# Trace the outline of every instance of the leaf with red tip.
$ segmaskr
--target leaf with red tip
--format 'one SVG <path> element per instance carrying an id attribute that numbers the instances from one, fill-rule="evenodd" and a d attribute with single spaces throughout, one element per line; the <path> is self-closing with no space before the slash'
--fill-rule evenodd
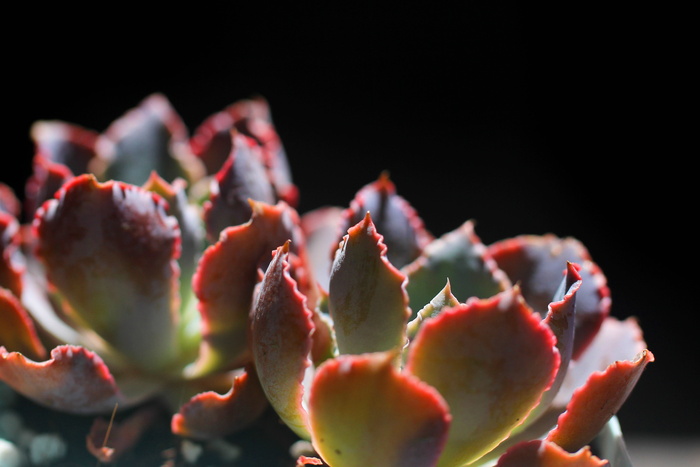
<path id="1" fill-rule="evenodd" d="M 425 229 L 424 224 L 413 207 L 402 197 L 397 194 L 396 188 L 386 172 L 381 174 L 378 180 L 365 186 L 357 192 L 349 207 L 344 213 L 344 221 L 341 226 L 341 233 L 362 221 L 368 211 L 371 214 L 378 231 L 384 236 L 384 242 L 387 246 L 387 258 L 395 267 L 400 268 L 416 259 L 424 248 L 434 237 Z M 433 295 L 439 289 L 434 289 Z"/>
<path id="2" fill-rule="evenodd" d="M 561 360 L 555 379 L 550 388 L 546 391 L 537 407 L 531 412 L 526 421 L 515 430 L 519 432 L 523 430 L 549 409 L 551 403 L 558 393 L 566 377 L 573 352 L 574 343 L 576 295 L 581 285 L 581 279 L 576 266 L 572 263 L 567 263 L 567 273 L 561 284 L 560 293 L 556 294 L 556 300 L 550 304 L 548 312 L 543 322 L 551 329 L 556 338 L 556 344 Z"/>
<path id="3" fill-rule="evenodd" d="M 98 183 L 93 175 L 82 175 L 69 182 L 60 192 L 57 199 L 47 202 L 38 213 L 34 224 L 38 239 L 37 254 L 45 264 L 49 282 L 58 289 L 68 307 L 67 312 L 99 335 L 142 368 L 161 369 L 172 363 L 178 352 L 176 336 L 178 297 L 178 270 L 176 259 L 179 252 L 179 230 L 175 219 L 166 215 L 162 199 L 138 187 L 116 182 Z"/>
<path id="4" fill-rule="evenodd" d="M 24 269 L 19 259 L 20 251 L 20 225 L 14 215 L 0 211 L 0 286 L 10 290 L 16 297 L 21 297 L 23 287 L 22 280 Z"/>
<path id="5" fill-rule="evenodd" d="M 410 348 L 406 370 L 437 389 L 447 402 L 453 419 L 447 444 L 439 465 L 444 466 L 462 465 L 474 461 L 498 445 L 531 411 L 551 384 L 559 365 L 559 357 L 553 333 L 525 303 L 517 286 L 488 299 L 473 299 L 465 304 L 442 312 L 437 316 L 424 322 Z"/>
<path id="6" fill-rule="evenodd" d="M 334 324 L 339 353 L 351 353 L 355 354 L 400 349 L 405 343 L 406 338 L 405 329 L 410 313 L 405 286 L 406 277 L 386 259 L 386 248 L 372 221 L 368 212 L 362 221 L 350 229 L 335 257 L 329 285 L 329 310 Z"/>
<path id="7" fill-rule="evenodd" d="M 582 387 L 593 373 L 605 371 L 609 366 L 616 361 L 632 360 L 647 347 L 643 337 L 642 331 L 635 318 L 631 317 L 621 321 L 613 317 L 607 317 L 603 323 L 599 332 L 578 360 L 572 361 L 562 384 L 552 404 L 561 410 L 569 403 L 576 389 Z"/>
<path id="8" fill-rule="evenodd" d="M 559 417 L 557 427 L 549 433 L 546 439 L 555 443 L 570 452 L 574 452 L 590 442 L 598 433 L 612 416 L 618 411 L 633 389 L 647 364 L 655 360 L 651 351 L 644 350 L 632 361 L 618 361 L 612 364 L 603 372 L 595 373 L 591 375 L 586 384 L 577 390 L 567 407 L 566 411 Z"/>
<path id="9" fill-rule="evenodd" d="M 420 257 L 401 270 L 408 276 L 407 291 L 409 295 L 412 309 L 417 310 L 430 300 L 449 278 L 452 292 L 461 303 L 472 297 L 486 298 L 503 291 L 511 285 L 504 273 L 500 270 L 475 232 L 473 222 L 468 220 L 457 229 L 435 240 L 426 246 Z"/>
<path id="10" fill-rule="evenodd" d="M 394 352 L 358 355 L 345 355 L 329 360 L 320 366 L 313 381 L 309 402 L 310 421 L 314 448 L 328 464 L 334 467 L 355 466 L 410 467 L 426 467 L 435 465 L 445 442 L 450 422 L 450 417 L 446 403 L 436 390 L 411 375 L 400 372 L 393 367 L 396 356 Z"/>
<path id="11" fill-rule="evenodd" d="M 19 352 L 29 356 L 31 358 L 36 358 L 41 359 L 45 358 L 47 353 L 37 334 L 35 327 L 31 319 L 18 300 L 9 290 L 0 287 L 0 324 L 0 345 L 13 351 Z"/>
<path id="12" fill-rule="evenodd" d="M 247 367 L 245 372 L 235 377 L 232 388 L 225 394 L 221 395 L 213 391 L 209 391 L 198 394 L 181 407 L 180 411 L 172 417 L 171 428 L 173 433 L 180 436 L 198 439 L 210 439 L 224 436 L 243 429 L 258 418 L 267 406 L 267 401 L 258 380 L 255 370 L 251 367 Z"/>
<path id="13" fill-rule="evenodd" d="M 269 204 L 273 204 L 277 201 L 267 175 L 260 147 L 250 138 L 234 132 L 231 136 L 232 140 L 232 151 L 229 157 L 217 174 L 214 182 L 210 199 L 204 205 L 204 217 L 208 237 L 213 240 L 227 227 L 242 224 L 248 221 L 252 213 L 249 199 Z"/>
<path id="14" fill-rule="evenodd" d="M 312 312 L 306 307 L 306 298 L 296 289 L 296 283 L 289 274 L 290 265 L 287 260 L 289 253 L 289 241 L 276 250 L 274 257 L 265 274 L 252 317 L 252 348 L 254 360 L 262 387 L 270 403 L 284 422 L 301 437 L 309 438 L 305 411 L 302 406 L 303 396 L 303 388 L 302 384 L 306 370 L 311 364 L 309 357 L 312 347 L 311 335 L 314 329 L 312 321 Z"/>
<path id="15" fill-rule="evenodd" d="M 0 379 L 18 392 L 42 405 L 54 409 L 77 414 L 92 414 L 110 411 L 117 404 L 127 406 L 128 402 L 120 392 L 110 372 L 99 356 L 81 347 L 75 346 L 58 346 L 51 351 L 51 359 L 43 362 L 35 362 L 16 352 L 8 352 L 4 347 L 0 347 Z"/>
<path id="16" fill-rule="evenodd" d="M 495 467 L 602 467 L 610 465 L 607 461 L 599 459 L 591 453 L 590 448 L 586 447 L 575 453 L 570 453 L 564 450 L 555 444 L 544 440 L 534 440 L 532 441 L 522 442 L 509 449 L 499 460 Z"/>
<path id="17" fill-rule="evenodd" d="M 576 322 L 575 341 L 572 358 L 576 360 L 590 343 L 600 328 L 603 321 L 610 311 L 610 293 L 605 276 L 597 265 L 592 260 L 588 251 L 581 242 L 573 238 L 560 238 L 550 234 L 542 236 L 524 235 L 494 243 L 489 247 L 489 251 L 499 266 L 508 276 L 512 282 L 520 284 L 526 301 L 535 310 L 544 314 L 553 298 L 561 281 L 567 262 L 577 263 L 580 267 L 579 271 L 583 284 L 577 294 L 576 307 Z"/>
<path id="18" fill-rule="evenodd" d="M 130 415 L 123 420 L 116 422 L 112 419 L 108 421 L 102 418 L 95 419 L 89 433 L 86 438 L 86 449 L 102 463 L 113 463 L 138 443 L 146 431 L 158 420 L 161 409 L 152 405 L 138 408 Z"/>
<path id="19" fill-rule="evenodd" d="M 74 174 L 66 165 L 53 162 L 46 158 L 38 156 L 34 158 L 32 174 L 25 184 L 26 202 L 25 204 L 27 213 L 32 216 L 39 207 L 46 201 L 53 198 L 58 190 L 67 182 L 73 178 Z"/>
<path id="20" fill-rule="evenodd" d="M 254 213 L 248 223 L 228 228 L 222 232 L 219 241 L 204 252 L 193 280 L 193 287 L 199 300 L 199 310 L 202 317 L 202 334 L 203 340 L 198 361 L 191 370 L 193 374 L 203 374 L 228 366 L 246 357 L 248 346 L 247 336 L 254 289 L 259 280 L 259 268 L 266 268 L 272 256 L 271 252 L 291 238 L 290 251 L 303 255 L 303 245 L 297 212 L 282 202 L 274 206 L 258 202 L 250 202 Z"/>
<path id="21" fill-rule="evenodd" d="M 104 179 L 113 179 L 137 185 L 144 184 L 154 170 L 169 182 L 179 177 L 190 181 L 200 178 L 203 174 L 201 163 L 189 151 L 187 130 L 182 120 L 165 96 L 156 93 L 149 96 L 117 120 L 113 122 L 97 143 L 97 151 L 102 167 L 95 166 L 96 172 Z"/>

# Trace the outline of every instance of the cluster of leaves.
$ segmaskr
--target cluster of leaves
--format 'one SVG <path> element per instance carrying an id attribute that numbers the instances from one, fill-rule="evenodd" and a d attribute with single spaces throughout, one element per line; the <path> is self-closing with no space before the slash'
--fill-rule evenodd
<path id="1" fill-rule="evenodd" d="M 242 100 L 209 117 L 191 135 L 164 95 L 152 95 L 101 133 L 63 122 L 41 121 L 31 129 L 36 148 L 33 175 L 27 183 L 24 206 L 5 185 L 0 192 L 0 380 L 44 406 L 72 413 L 96 415 L 158 399 L 172 410 L 172 432 L 185 438 L 213 439 L 245 429 L 270 406 L 299 437 L 311 441 L 317 457 L 299 457 L 299 464 L 410 466 L 515 465 L 605 465 L 586 446 L 625 401 L 647 363 L 653 360 L 633 319 L 619 321 L 610 315 L 610 295 L 604 275 L 579 240 L 548 235 L 523 235 L 484 246 L 470 221 L 439 238 L 432 235 L 386 174 L 361 188 L 348 207 L 325 206 L 300 215 L 286 154 L 263 99 Z M 87 447 L 101 460 L 114 460 L 153 417 L 148 411 L 136 411 L 109 447 L 99 445 L 106 427 L 96 423 Z"/>

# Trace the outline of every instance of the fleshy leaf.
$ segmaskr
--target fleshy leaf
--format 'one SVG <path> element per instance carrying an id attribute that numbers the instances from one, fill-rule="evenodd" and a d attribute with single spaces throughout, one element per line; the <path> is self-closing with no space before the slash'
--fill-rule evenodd
<path id="1" fill-rule="evenodd" d="M 605 317 L 609 315 L 611 300 L 606 278 L 598 266 L 593 262 L 587 249 L 575 238 L 560 238 L 549 234 L 544 236 L 524 235 L 494 243 L 488 249 L 499 266 L 508 276 L 512 282 L 520 284 L 525 298 L 531 307 L 544 315 L 558 288 L 567 262 L 578 263 L 582 282 L 576 301 L 576 325 L 574 349 L 572 358 L 576 360 L 590 343 L 600 328 Z"/>
<path id="2" fill-rule="evenodd" d="M 543 413 L 547 411 L 562 385 L 567 373 L 573 352 L 575 325 L 575 313 L 576 295 L 581 285 L 581 278 L 574 263 L 567 263 L 567 273 L 561 284 L 561 293 L 557 294 L 556 300 L 550 304 L 548 312 L 543 322 L 551 329 L 556 338 L 556 344 L 561 360 L 555 379 L 551 386 L 544 394 L 539 404 L 531 413 L 524 424 L 516 428 L 518 432 L 525 428 Z"/>
<path id="3" fill-rule="evenodd" d="M 128 406 L 128 402 L 121 393 L 108 369 L 99 356 L 81 347 L 73 346 L 58 346 L 51 351 L 51 359 L 43 362 L 35 362 L 16 352 L 8 352 L 4 347 L 0 347 L 0 379 L 18 392 L 42 405 L 54 409 L 77 414 L 93 414 L 111 411 L 115 405 Z"/>
<path id="4" fill-rule="evenodd" d="M 392 366 L 397 356 L 392 352 L 358 355 L 345 355 L 329 360 L 320 366 L 313 382 L 309 402 L 310 421 L 314 447 L 324 460 L 334 467 L 356 466 L 409 467 L 426 467 L 435 465 L 445 441 L 450 421 L 447 405 L 436 390 L 408 374 L 401 373 Z"/>
<path id="5" fill-rule="evenodd" d="M 654 355 L 648 350 L 644 350 L 632 361 L 618 361 L 612 364 L 603 372 L 592 374 L 587 383 L 576 391 L 565 412 L 559 417 L 557 427 L 549 433 L 546 439 L 555 443 L 570 452 L 574 452 L 591 441 L 611 417 L 616 414 L 633 389 L 647 364 L 654 361 Z"/>
<path id="6" fill-rule="evenodd" d="M 40 157 L 35 157 L 33 164 L 33 171 L 25 186 L 26 200 L 26 211 L 31 217 L 40 206 L 47 200 L 53 198 L 55 194 L 63 185 L 75 176 L 66 165 L 53 162 L 46 158 Z"/>
<path id="7" fill-rule="evenodd" d="M 199 310 L 202 317 L 202 332 L 203 340 L 198 361 L 191 371 L 192 375 L 207 373 L 238 362 L 247 357 L 248 347 L 249 315 L 251 311 L 254 290 L 259 280 L 259 268 L 267 268 L 274 249 L 291 239 L 290 251 L 303 255 L 303 240 L 301 236 L 298 216 L 294 210 L 282 202 L 274 206 L 258 202 L 250 202 L 254 213 L 248 222 L 239 226 L 232 226 L 223 231 L 218 242 L 205 250 L 193 280 L 193 286 L 199 301 Z"/>
<path id="8" fill-rule="evenodd" d="M 286 261 L 289 254 L 289 241 L 275 251 L 275 255 L 265 274 L 252 318 L 252 351 L 261 385 L 271 404 L 281 418 L 295 433 L 304 438 L 309 438 L 306 414 L 303 404 L 303 382 L 306 370 L 311 366 L 309 355 L 312 349 L 312 340 L 311 335 L 314 329 L 311 311 L 307 309 L 305 297 L 297 290 L 296 283 L 289 274 L 290 264 Z"/>
<path id="9" fill-rule="evenodd" d="M 578 360 L 571 361 L 562 385 L 554 400 L 553 405 L 563 410 L 572 398 L 575 391 L 586 383 L 591 374 L 604 371 L 610 365 L 616 361 L 632 360 L 646 348 L 646 344 L 643 338 L 642 331 L 635 318 L 631 317 L 621 321 L 613 317 L 607 317 L 603 323 L 599 332 Z"/>
<path id="10" fill-rule="evenodd" d="M 20 225 L 16 218 L 11 214 L 6 212 L 0 211 L 0 286 L 10 290 L 16 297 L 21 297 L 23 287 L 22 280 L 24 269 L 19 260 L 20 250 Z"/>
<path id="11" fill-rule="evenodd" d="M 442 311 L 459 305 L 460 304 L 456 297 L 452 294 L 450 281 L 448 280 L 445 286 L 428 304 L 418 311 L 416 318 L 409 322 L 407 328 L 407 333 L 409 340 L 413 339 L 418 331 L 423 321 L 438 315 Z"/>
<path id="12" fill-rule="evenodd" d="M 56 199 L 48 201 L 39 211 L 34 225 L 38 238 L 37 254 L 44 261 L 49 282 L 58 289 L 67 306 L 67 312 L 99 335 L 142 368 L 161 369 L 172 363 L 177 354 L 176 330 L 178 299 L 178 267 L 176 261 L 179 251 L 179 230 L 175 219 L 164 214 L 166 207 L 161 198 L 138 187 L 111 181 L 100 185 L 92 175 L 81 175 L 65 185 Z"/>
<path id="13" fill-rule="evenodd" d="M 225 394 L 221 395 L 213 391 L 203 392 L 193 397 L 190 401 L 183 405 L 178 413 L 173 416 L 171 423 L 172 432 L 176 435 L 198 439 L 211 439 L 227 435 L 243 429 L 259 417 L 267 406 L 267 401 L 260 385 L 254 368 L 247 366 L 246 371 L 235 377 L 232 388 Z"/>
<path id="14" fill-rule="evenodd" d="M 117 120 L 100 137 L 97 144 L 97 151 L 101 165 L 93 165 L 94 172 L 106 180 L 116 180 L 137 185 L 144 185 L 153 170 L 169 182 L 181 178 L 191 181 L 202 176 L 204 172 L 200 162 L 189 150 L 187 130 L 183 122 L 165 96 L 156 93 L 149 96 Z"/>
<path id="15" fill-rule="evenodd" d="M 304 213 L 301 217 L 301 225 L 305 235 L 310 263 L 316 279 L 323 290 L 327 292 L 329 285 L 329 278 L 334 255 L 338 247 L 340 235 L 340 224 L 343 214 L 343 209 L 333 206 L 326 206 Z"/>
<path id="16" fill-rule="evenodd" d="M 402 197 L 397 194 L 396 188 L 386 172 L 381 174 L 378 180 L 365 186 L 359 190 L 344 213 L 344 221 L 341 225 L 341 233 L 362 221 L 366 213 L 370 212 L 379 232 L 384 236 L 384 243 L 388 246 L 387 255 L 388 259 L 395 267 L 400 268 L 416 259 L 424 248 L 434 237 L 425 229 L 423 222 L 417 214 L 414 208 Z M 420 307 L 430 299 L 432 295 L 424 300 Z M 432 291 L 433 296 L 438 289 Z M 445 277 L 440 277 L 443 282 Z"/>
<path id="17" fill-rule="evenodd" d="M 495 467 L 602 467 L 610 465 L 607 461 L 599 459 L 591 453 L 590 448 L 586 447 L 575 453 L 570 453 L 553 443 L 543 440 L 534 440 L 519 443 L 513 447 L 501 457 Z"/>
<path id="18" fill-rule="evenodd" d="M 249 199 L 269 204 L 273 204 L 277 201 L 267 175 L 260 147 L 250 138 L 234 132 L 230 137 L 232 138 L 232 152 L 216 176 L 212 186 L 212 193 L 209 201 L 204 204 L 204 217 L 208 237 L 213 240 L 227 227 L 243 224 L 250 218 L 252 211 Z"/>
<path id="19" fill-rule="evenodd" d="M 32 358 L 36 358 L 41 359 L 45 358 L 47 353 L 37 334 L 35 327 L 31 319 L 17 298 L 7 289 L 0 287 L 0 325 L 0 346 L 25 354 Z"/>
<path id="20" fill-rule="evenodd" d="M 406 370 L 437 389 L 449 404 L 452 421 L 448 441 L 439 466 L 461 465 L 474 461 L 498 445 L 530 412 L 553 381 L 560 360 L 553 333 L 527 305 L 516 286 L 488 299 L 472 299 L 465 304 L 443 311 L 439 315 L 424 322 L 410 348 Z"/>
<path id="21" fill-rule="evenodd" d="M 435 240 L 426 246 L 420 257 L 402 269 L 408 277 L 407 291 L 409 295 L 412 309 L 418 309 L 428 302 L 443 285 L 446 279 L 450 280 L 452 292 L 461 303 L 472 297 L 487 298 L 503 291 L 511 285 L 507 277 L 498 267 L 479 238 L 474 232 L 473 221 L 467 221 L 457 229 Z"/>
<path id="22" fill-rule="evenodd" d="M 410 313 L 405 286 L 406 277 L 386 259 L 386 247 L 382 241 L 382 237 L 376 230 L 368 212 L 360 223 L 349 229 L 335 257 L 329 285 L 329 309 L 334 325 L 339 352 L 357 354 L 367 352 L 375 352 L 401 348 L 405 343 L 405 329 Z"/>
<path id="23" fill-rule="evenodd" d="M 69 123 L 58 121 L 38 121 L 32 125 L 30 133 L 35 146 L 35 157 L 40 157 L 52 162 L 66 166 L 73 174 L 78 175 L 89 172 L 89 165 L 96 155 L 96 144 L 99 137 L 97 132 Z"/>
<path id="24" fill-rule="evenodd" d="M 262 96 L 239 101 L 206 119 L 196 130 L 190 141 L 192 152 L 204 162 L 208 174 L 214 174 L 219 171 L 231 152 L 232 147 L 231 130 L 235 130 L 248 137 L 253 138 L 262 150 L 263 160 L 268 173 L 268 178 L 276 194 L 276 199 L 284 201 L 292 207 L 296 207 L 298 200 L 298 189 L 293 185 L 285 151 L 272 121 L 270 110 L 267 102 Z"/>

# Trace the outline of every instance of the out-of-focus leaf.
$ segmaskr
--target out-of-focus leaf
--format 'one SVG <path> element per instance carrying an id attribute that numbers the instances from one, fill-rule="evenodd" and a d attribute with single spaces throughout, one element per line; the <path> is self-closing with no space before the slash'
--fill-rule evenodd
<path id="1" fill-rule="evenodd" d="M 178 413 L 173 416 L 171 423 L 172 432 L 176 435 L 198 439 L 209 439 L 221 437 L 238 431 L 246 427 L 260 416 L 268 404 L 259 382 L 255 369 L 249 366 L 246 371 L 235 377 L 232 387 L 227 393 L 222 395 L 212 391 L 203 392 L 195 396 L 182 406 Z"/>
<path id="2" fill-rule="evenodd" d="M 117 386 L 112 375 L 99 356 L 81 347 L 73 346 L 58 346 L 51 351 L 51 359 L 43 362 L 35 362 L 16 352 L 9 352 L 4 347 L 0 347 L 0 379 L 18 392 L 42 405 L 57 410 L 79 414 L 95 414 L 111 411 L 116 404 L 126 406 L 130 405 Z"/>
<path id="3" fill-rule="evenodd" d="M 602 467 L 610 465 L 607 461 L 599 459 L 591 453 L 590 448 L 586 447 L 575 453 L 570 453 L 553 443 L 543 440 L 533 440 L 517 444 L 501 457 L 495 467 Z"/>
<path id="4" fill-rule="evenodd" d="M 57 288 L 68 307 L 70 315 L 96 332 L 141 368 L 164 370 L 174 363 L 178 351 L 176 335 L 177 309 L 179 305 L 178 282 L 179 229 L 176 220 L 165 213 L 165 205 L 161 198 L 138 187 L 111 181 L 100 185 L 92 175 L 81 175 L 65 185 L 57 199 L 48 201 L 37 214 L 34 226 L 38 239 L 37 253 L 45 265 L 49 282 Z"/>
<path id="5" fill-rule="evenodd" d="M 37 334 L 34 324 L 30 317 L 24 309 L 18 299 L 7 289 L 0 287 L 0 331 L 0 345 L 12 351 L 19 352 L 32 358 L 41 359 L 45 358 L 47 353 Z"/>

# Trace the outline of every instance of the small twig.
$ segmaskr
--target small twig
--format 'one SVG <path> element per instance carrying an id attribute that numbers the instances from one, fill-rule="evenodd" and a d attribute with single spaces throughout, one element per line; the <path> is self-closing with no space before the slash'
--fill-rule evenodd
<path id="1" fill-rule="evenodd" d="M 105 435 L 102 446 L 103 449 L 107 446 L 107 442 L 109 438 L 116 414 L 118 406 L 118 403 L 115 403 L 115 404 Z M 96 467 L 99 467 L 101 463 L 99 459 L 97 461 Z"/>

